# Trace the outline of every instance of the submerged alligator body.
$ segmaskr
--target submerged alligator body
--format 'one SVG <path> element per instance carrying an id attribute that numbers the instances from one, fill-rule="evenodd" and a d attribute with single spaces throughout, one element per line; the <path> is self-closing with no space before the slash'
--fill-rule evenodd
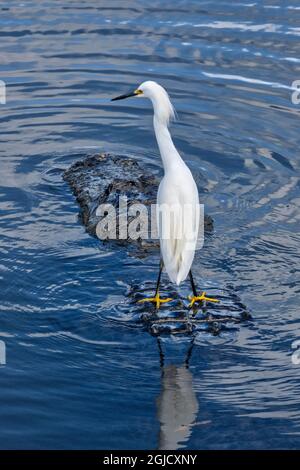
<path id="1" fill-rule="evenodd" d="M 75 196 L 80 207 L 80 219 L 90 235 L 96 236 L 96 227 L 101 218 L 96 213 L 97 209 L 100 204 L 111 204 L 117 209 L 120 197 L 126 197 L 128 206 L 137 203 L 141 203 L 146 206 L 150 206 L 156 202 L 156 196 L 159 183 L 159 179 L 151 173 L 150 169 L 143 167 L 135 160 L 126 156 L 103 153 L 90 156 L 73 164 L 70 168 L 65 171 L 63 176 L 70 186 Z M 159 244 L 158 240 L 153 240 L 140 238 L 133 240 L 128 238 L 125 240 L 116 240 L 117 243 L 124 245 L 134 245 L 135 251 L 140 251 L 140 255 L 152 248 L 157 248 Z M 210 216 L 204 215 L 204 228 L 206 232 L 213 232 L 213 221 Z M 118 230 L 118 218 L 117 220 L 117 232 Z"/>
<path id="2" fill-rule="evenodd" d="M 155 203 L 159 180 L 154 171 L 141 166 L 136 160 L 126 156 L 103 153 L 86 157 L 76 162 L 64 172 L 63 178 L 70 186 L 80 207 L 80 219 L 89 234 L 96 237 L 96 227 L 101 218 L 96 213 L 99 204 L 110 204 L 114 207 L 118 206 L 120 197 L 126 197 L 128 206 L 135 203 L 141 203 L 147 206 Z M 246 308 L 231 288 L 223 288 L 222 292 L 216 292 L 216 296 L 221 300 L 220 304 L 216 304 L 213 308 L 206 309 L 204 305 L 190 315 L 187 307 L 181 299 L 168 307 L 167 316 L 161 311 L 158 317 L 156 313 L 151 307 L 136 307 L 142 291 L 149 296 L 153 289 L 152 282 L 148 294 L 147 287 L 140 283 L 136 286 L 132 286 L 127 296 L 129 310 L 133 309 L 133 319 L 137 313 L 139 317 L 153 335 L 181 333 L 189 333 L 203 329 L 218 334 L 223 327 L 232 328 L 237 323 L 252 319 Z M 102 243 L 116 243 L 119 247 L 123 246 L 133 256 L 142 258 L 147 256 L 154 250 L 158 255 L 159 245 L 159 240 L 141 239 L 134 240 L 127 238 L 122 240 L 108 240 Z M 204 227 L 206 233 L 213 232 L 213 219 L 209 216 L 205 216 Z M 173 286 L 169 282 L 168 293 L 172 292 Z M 200 195 L 204 192 L 204 188 L 199 188 Z M 174 299 L 179 295 L 174 291 Z"/>

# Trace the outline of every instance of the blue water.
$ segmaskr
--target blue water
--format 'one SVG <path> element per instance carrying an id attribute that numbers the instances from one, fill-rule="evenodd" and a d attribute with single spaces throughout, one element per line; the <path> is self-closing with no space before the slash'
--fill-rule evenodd
<path id="1" fill-rule="evenodd" d="M 0 448 L 181 449 L 300 448 L 300 366 L 292 362 L 292 342 L 300 338 L 299 285 L 299 201 L 299 141 L 300 105 L 291 103 L 291 83 L 300 77 L 300 8 L 297 0 L 279 1 L 133 1 L 9 1 L 0 2 L 0 79 L 7 83 L 7 104 L 1 104 L 0 151 L 1 301 L 0 338 L 6 344 L 6 364 L 0 365 Z M 84 155 L 99 151 L 127 154 L 144 163 L 161 164 L 152 129 L 150 103 L 139 99 L 110 104 L 110 98 L 133 88 L 146 79 L 156 80 L 168 89 L 180 119 L 171 128 L 177 147 L 195 174 L 199 171 L 206 179 L 204 200 L 206 210 L 215 220 L 215 234 L 207 238 L 204 249 L 197 254 L 194 270 L 198 285 L 219 295 L 232 290 L 251 312 L 253 320 L 223 330 L 216 336 L 204 331 L 189 335 L 152 336 L 138 320 L 127 294 L 135 283 L 142 287 L 156 280 L 158 255 L 142 259 L 127 255 L 127 250 L 105 247 L 88 235 L 78 220 L 78 207 L 61 173 Z M 180 292 L 189 293 L 188 283 L 183 285 Z"/>

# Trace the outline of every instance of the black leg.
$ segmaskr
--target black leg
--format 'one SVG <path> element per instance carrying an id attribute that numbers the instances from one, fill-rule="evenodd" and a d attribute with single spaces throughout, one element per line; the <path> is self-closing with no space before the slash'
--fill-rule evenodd
<path id="1" fill-rule="evenodd" d="M 192 289 L 194 297 L 195 296 L 197 296 L 197 291 L 193 277 L 192 272 L 190 269 L 189 275 Z"/>
<path id="2" fill-rule="evenodd" d="M 161 276 L 163 268 L 163 262 L 164 261 L 160 260 L 159 271 L 156 287 L 155 296 L 156 297 L 159 291 L 160 282 L 161 278 Z"/>
<path id="3" fill-rule="evenodd" d="M 156 308 L 159 309 L 161 303 L 166 303 L 172 300 L 171 298 L 161 299 L 159 295 L 159 291 L 161 276 L 164 265 L 162 259 L 160 262 L 158 278 L 157 280 L 156 287 L 155 296 L 152 298 L 145 298 L 138 301 L 138 303 L 151 302 L 155 303 L 156 304 Z"/>
<path id="4" fill-rule="evenodd" d="M 214 298 L 206 297 L 206 293 L 204 292 L 203 291 L 201 295 L 197 294 L 197 290 L 195 284 L 192 273 L 192 272 L 190 269 L 189 275 L 192 289 L 193 293 L 193 296 L 188 297 L 191 301 L 190 305 L 188 306 L 192 307 L 193 306 L 195 302 L 200 301 L 219 302 L 219 300 Z"/>

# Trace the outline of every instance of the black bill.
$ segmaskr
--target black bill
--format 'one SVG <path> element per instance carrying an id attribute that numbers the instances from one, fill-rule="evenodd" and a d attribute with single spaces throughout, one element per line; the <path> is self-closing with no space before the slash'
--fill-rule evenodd
<path id="1" fill-rule="evenodd" d="M 138 95 L 137 94 L 135 90 L 134 92 L 133 92 L 126 94 L 121 95 L 111 99 L 111 101 L 121 100 L 124 99 Z"/>

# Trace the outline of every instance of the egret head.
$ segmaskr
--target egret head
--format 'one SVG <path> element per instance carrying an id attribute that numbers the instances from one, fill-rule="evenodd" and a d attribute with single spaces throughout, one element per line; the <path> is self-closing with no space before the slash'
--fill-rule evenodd
<path id="1" fill-rule="evenodd" d="M 152 81 L 145 81 L 134 91 L 124 95 L 121 95 L 117 97 L 112 99 L 111 101 L 119 100 L 131 97 L 142 97 L 149 98 L 152 102 L 154 109 L 154 114 L 156 119 L 163 123 L 168 124 L 170 120 L 175 118 L 175 111 L 168 94 L 164 88 L 156 82 Z"/>

